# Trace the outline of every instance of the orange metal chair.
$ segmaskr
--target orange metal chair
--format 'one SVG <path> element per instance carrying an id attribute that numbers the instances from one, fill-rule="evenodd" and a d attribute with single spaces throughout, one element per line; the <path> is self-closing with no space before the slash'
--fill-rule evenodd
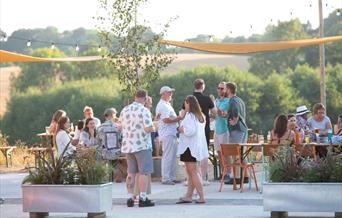
<path id="1" fill-rule="evenodd" d="M 236 171 L 235 167 L 239 167 L 242 168 L 243 175 L 242 175 L 240 187 L 240 192 L 243 192 L 243 187 L 244 183 L 243 183 L 247 168 L 252 170 L 253 178 L 255 183 L 256 189 L 258 192 L 258 187 L 254 169 L 253 164 L 248 162 L 244 163 L 241 158 L 240 148 L 240 144 L 221 144 L 220 147 L 221 147 L 220 158 L 221 167 L 222 171 L 222 175 L 220 184 L 219 189 L 218 191 L 221 192 L 224 181 L 224 177 L 227 173 L 229 168 L 233 168 L 233 190 L 237 190 L 236 183 Z M 232 158 L 232 162 L 230 163 L 224 162 L 225 156 L 231 156 Z"/>

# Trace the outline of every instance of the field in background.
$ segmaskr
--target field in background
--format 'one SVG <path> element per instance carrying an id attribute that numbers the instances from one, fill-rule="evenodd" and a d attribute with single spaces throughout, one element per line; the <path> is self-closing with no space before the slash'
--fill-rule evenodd
<path id="1" fill-rule="evenodd" d="M 10 95 L 10 81 L 12 76 L 16 76 L 20 73 L 21 69 L 20 67 L 15 66 L 13 67 L 6 67 L 0 68 L 0 117 L 5 113 L 6 109 L 6 104 L 9 99 Z"/>
<path id="2" fill-rule="evenodd" d="M 245 56 L 224 55 L 210 54 L 178 54 L 177 57 L 172 64 L 167 67 L 162 73 L 174 73 L 182 69 L 187 69 L 196 67 L 202 65 L 210 65 L 218 67 L 224 67 L 228 65 L 234 65 L 237 69 L 242 70 L 246 70 L 247 72 L 249 66 L 247 58 L 249 57 Z M 10 78 L 13 76 L 17 76 L 21 71 L 20 67 L 15 66 L 13 67 L 8 67 L 0 68 L 0 117 L 4 115 L 6 111 L 6 104 L 9 99 L 10 95 Z"/>

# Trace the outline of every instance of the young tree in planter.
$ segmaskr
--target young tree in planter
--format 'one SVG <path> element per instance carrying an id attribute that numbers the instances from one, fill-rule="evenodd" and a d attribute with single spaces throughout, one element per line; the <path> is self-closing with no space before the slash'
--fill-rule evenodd
<path id="1" fill-rule="evenodd" d="M 148 88 L 150 84 L 159 78 L 159 74 L 161 70 L 169 65 L 173 61 L 174 57 L 168 53 L 161 41 L 165 35 L 170 22 L 165 24 L 163 29 L 160 33 L 154 34 L 148 26 L 138 24 L 137 19 L 137 9 L 142 3 L 146 3 L 148 0 L 98 0 L 99 4 L 99 14 L 96 18 L 99 23 L 98 28 L 100 37 L 108 50 L 106 56 L 110 62 L 117 68 L 120 82 L 124 85 L 124 91 L 131 96 L 140 88 Z"/>

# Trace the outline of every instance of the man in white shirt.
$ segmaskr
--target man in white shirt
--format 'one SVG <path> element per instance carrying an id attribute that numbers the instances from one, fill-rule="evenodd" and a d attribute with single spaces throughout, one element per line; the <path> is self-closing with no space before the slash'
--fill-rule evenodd
<path id="1" fill-rule="evenodd" d="M 177 146 L 177 136 L 176 138 L 178 123 L 181 119 L 181 117 L 176 115 L 175 111 L 170 103 L 172 95 L 174 90 L 168 86 L 163 86 L 160 90 L 161 99 L 157 105 L 156 110 L 157 117 L 159 117 L 158 126 L 158 131 L 160 139 L 162 143 L 162 149 L 163 153 L 162 158 L 162 184 L 169 185 L 174 185 L 175 183 L 176 160 Z"/>
<path id="2" fill-rule="evenodd" d="M 122 134 L 123 138 L 121 152 L 126 154 L 127 160 L 127 177 L 126 182 L 128 194 L 127 207 L 134 207 L 134 191 L 136 174 L 139 174 L 139 188 L 140 192 L 139 197 L 139 207 L 147 207 L 154 206 L 154 202 L 153 202 L 147 198 L 147 194 L 148 178 L 153 171 L 152 148 L 151 137 L 150 132 L 154 131 L 153 124 L 150 111 L 144 107 L 144 105 L 147 95 L 147 91 L 143 90 L 138 90 L 135 95 L 135 101 L 131 104 L 125 107 L 120 114 L 120 118 L 122 126 Z"/>
<path id="3" fill-rule="evenodd" d="M 93 110 L 92 107 L 88 106 L 85 106 L 83 111 L 84 115 L 84 121 L 85 123 L 86 119 L 91 118 L 93 118 L 95 122 L 96 126 L 97 129 L 101 124 L 101 123 L 100 119 L 99 119 L 95 117 L 94 116 Z"/>

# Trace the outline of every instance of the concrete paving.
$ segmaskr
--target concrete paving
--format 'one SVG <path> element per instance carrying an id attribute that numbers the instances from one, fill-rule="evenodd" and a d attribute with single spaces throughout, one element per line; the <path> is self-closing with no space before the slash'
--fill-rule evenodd
<path id="1" fill-rule="evenodd" d="M 178 198 L 184 195 L 187 187 L 182 184 L 177 184 L 173 186 L 165 185 L 161 185 L 160 182 L 152 182 L 152 193 L 149 197 L 157 202 L 155 207 L 147 208 L 138 208 L 137 204 L 134 208 L 126 208 L 126 189 L 124 183 L 114 183 L 112 196 L 113 198 L 113 204 L 112 213 L 107 215 L 107 217 L 118 218 L 136 217 L 147 218 L 174 218 L 183 217 L 190 218 L 194 217 L 203 218 L 211 217 L 244 218 L 263 218 L 270 217 L 270 213 L 263 211 L 262 202 L 262 194 L 258 193 L 253 186 L 249 191 L 247 183 L 244 192 L 234 191 L 232 185 L 224 185 L 222 193 L 218 191 L 219 182 L 213 182 L 208 186 L 204 187 L 205 196 L 207 203 L 203 205 L 192 204 L 180 205 L 175 204 Z M 4 204 L 0 205 L 0 218 L 25 218 L 29 216 L 28 213 L 22 212 L 21 180 L 28 174 L 0 174 L 0 197 L 5 199 Z M 290 213 L 290 217 L 333 217 L 334 213 Z M 86 217 L 86 214 L 82 214 L 70 213 L 66 214 L 62 213 L 50 213 L 50 217 L 58 218 L 67 217 Z"/>

